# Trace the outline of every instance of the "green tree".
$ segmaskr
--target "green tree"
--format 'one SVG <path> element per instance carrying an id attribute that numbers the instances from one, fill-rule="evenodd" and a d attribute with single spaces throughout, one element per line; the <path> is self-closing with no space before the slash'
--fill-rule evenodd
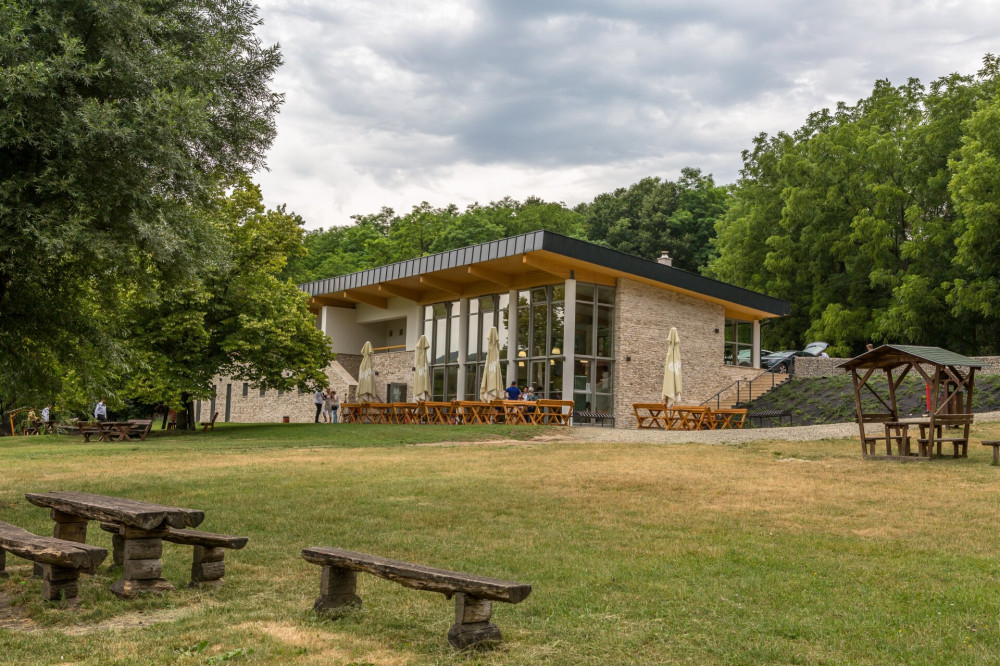
<path id="1" fill-rule="evenodd" d="M 284 389 L 310 389 L 327 384 L 325 369 L 333 357 L 327 338 L 315 325 L 315 317 L 308 311 L 308 296 L 280 276 L 288 257 L 302 252 L 300 219 L 283 208 L 266 211 L 259 188 L 244 177 L 239 180 L 227 198 L 220 193 L 217 202 L 203 212 L 222 241 L 211 270 L 205 271 L 198 284 L 179 289 L 166 288 L 164 297 L 133 301 L 131 329 L 136 333 L 131 341 L 140 364 L 131 376 L 130 395 L 146 403 L 165 403 L 179 408 L 187 405 L 191 399 L 208 397 L 213 377 L 223 375 L 258 387 Z"/>
<path id="2" fill-rule="evenodd" d="M 128 363 L 122 303 L 150 297 L 150 289 L 194 282 L 211 255 L 213 228 L 196 212 L 220 176 L 258 168 L 274 135 L 274 116 L 282 99 L 267 86 L 281 59 L 276 47 L 263 48 L 253 31 L 259 23 L 255 7 L 247 0 L 4 0 L 0 10 L 0 404 L 49 398 L 61 388 L 62 377 L 73 371 L 94 396 L 108 390 Z"/>
<path id="3" fill-rule="evenodd" d="M 715 233 L 715 223 L 725 211 L 728 203 L 726 189 L 715 185 L 711 175 L 703 175 L 699 169 L 684 168 L 677 182 L 662 180 L 656 177 L 647 177 L 627 188 L 619 188 L 613 192 L 599 195 L 590 203 L 576 209 L 583 214 L 586 237 L 618 250 L 649 259 L 656 259 L 664 249 L 669 252 L 675 267 L 697 272 L 706 263 L 712 250 L 711 241 Z"/>

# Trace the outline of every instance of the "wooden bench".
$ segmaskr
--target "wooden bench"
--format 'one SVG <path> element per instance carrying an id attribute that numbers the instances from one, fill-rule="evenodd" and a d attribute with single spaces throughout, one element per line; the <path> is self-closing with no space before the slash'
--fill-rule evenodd
<path id="1" fill-rule="evenodd" d="M 745 420 L 747 415 L 747 409 L 729 408 L 731 409 L 711 409 L 711 416 L 713 423 L 713 429 L 743 429 Z"/>
<path id="2" fill-rule="evenodd" d="M 567 400 L 541 399 L 533 402 L 536 406 L 536 410 L 532 415 L 532 423 L 539 425 L 552 425 L 569 426 L 574 402 Z"/>
<path id="3" fill-rule="evenodd" d="M 173 543 L 193 546 L 193 558 L 189 588 L 219 587 L 224 584 L 225 564 L 224 558 L 226 549 L 238 550 L 244 548 L 248 541 L 248 537 L 217 534 L 191 529 L 182 529 L 168 528 L 160 539 Z M 102 522 L 100 528 L 113 535 L 113 564 L 121 567 L 126 560 L 124 530 L 123 526 L 117 524 Z"/>
<path id="4" fill-rule="evenodd" d="M 711 411 L 709 407 L 697 406 L 675 405 L 667 408 L 666 415 L 666 426 L 669 429 L 684 430 L 707 430 L 712 429 Z"/>
<path id="5" fill-rule="evenodd" d="M 140 441 L 145 441 L 151 429 L 152 423 L 152 419 L 146 420 L 129 420 L 130 427 L 129 436 L 130 439 L 137 439 Z"/>
<path id="6" fill-rule="evenodd" d="M 302 550 L 302 557 L 308 562 L 322 566 L 321 594 L 313 606 L 317 612 L 328 612 L 347 607 L 359 607 L 362 600 L 356 595 L 356 576 L 358 571 L 369 573 L 414 589 L 442 593 L 449 599 L 454 596 L 456 607 L 455 622 L 448 632 L 448 642 L 457 649 L 501 642 L 501 634 L 498 628 L 490 622 L 493 602 L 519 603 L 529 595 L 532 589 L 530 585 L 434 568 L 336 548 L 312 547 Z"/>
<path id="7" fill-rule="evenodd" d="M 890 413 L 884 414 L 864 414 L 862 417 L 862 428 L 865 433 L 861 441 L 862 445 L 863 457 L 871 457 L 875 455 L 875 446 L 877 442 L 882 441 L 886 442 L 887 451 L 887 455 L 891 455 L 891 442 L 887 439 L 884 431 L 878 434 L 871 435 L 863 428 L 864 424 L 871 423 L 885 424 L 887 422 L 895 421 L 896 417 Z"/>
<path id="8" fill-rule="evenodd" d="M 664 429 L 667 427 L 666 416 L 666 407 L 665 403 L 633 403 L 633 408 L 638 428 L 641 429 Z"/>
<path id="9" fill-rule="evenodd" d="M 993 448 L 993 452 L 992 465 L 996 466 L 1000 464 L 1000 440 L 996 440 L 992 441 L 982 441 L 982 446 L 990 446 Z"/>
<path id="10" fill-rule="evenodd" d="M 51 602 L 61 599 L 72 600 L 78 596 L 78 581 L 81 571 L 93 573 L 107 556 L 107 549 L 57 538 L 39 536 L 11 524 L 0 522 L 0 577 L 7 577 L 6 568 L 6 551 L 19 557 L 32 561 L 41 566 L 41 573 L 43 580 L 43 598 Z"/>
<path id="11" fill-rule="evenodd" d="M 933 450 L 936 444 L 936 453 L 937 457 L 942 457 L 942 443 L 949 443 L 953 445 L 953 458 L 968 457 L 968 448 L 969 430 L 974 418 L 972 414 L 943 414 L 934 416 L 934 432 L 931 432 L 930 421 L 919 424 L 921 434 L 918 443 L 921 456 L 925 455 L 929 458 L 935 454 Z M 962 437 L 945 437 L 942 430 L 946 427 L 959 428 L 963 430 Z"/>
<path id="12" fill-rule="evenodd" d="M 104 429 L 99 424 L 87 422 L 79 421 L 76 424 L 78 430 L 78 434 L 83 436 L 85 444 L 90 442 L 90 437 L 96 435 L 100 438 L 103 438 L 104 434 Z"/>
<path id="13" fill-rule="evenodd" d="M 203 427 L 203 432 L 210 430 L 214 430 L 214 426 L 218 416 L 220 412 L 216 411 L 213 415 L 210 421 L 200 422 L 199 421 L 199 425 Z"/>

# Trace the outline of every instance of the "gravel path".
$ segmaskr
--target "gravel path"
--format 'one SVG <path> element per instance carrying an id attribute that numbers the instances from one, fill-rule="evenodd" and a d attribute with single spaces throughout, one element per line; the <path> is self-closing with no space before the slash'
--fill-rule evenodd
<path id="1" fill-rule="evenodd" d="M 858 437 L 858 427 L 856 422 L 803 426 L 795 426 L 704 431 L 675 431 L 580 427 L 575 428 L 562 439 L 569 441 L 582 441 L 634 443 L 680 443 L 685 442 L 719 444 L 766 440 L 791 441 L 854 438 Z M 975 421 L 980 422 L 1000 421 L 1000 412 L 975 413 Z"/>

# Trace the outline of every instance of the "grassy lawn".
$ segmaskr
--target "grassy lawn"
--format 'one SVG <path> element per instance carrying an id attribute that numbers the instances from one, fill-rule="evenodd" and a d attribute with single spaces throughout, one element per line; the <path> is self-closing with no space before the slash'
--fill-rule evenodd
<path id="1" fill-rule="evenodd" d="M 251 536 L 246 550 L 227 553 L 227 586 L 215 591 L 188 591 L 191 548 L 164 543 L 164 576 L 179 588 L 175 593 L 132 601 L 117 600 L 108 590 L 118 571 L 81 578 L 79 607 L 68 609 L 41 602 L 41 582 L 31 578 L 31 563 L 8 556 L 9 579 L 0 582 L 0 657 L 4 663 L 183 663 L 404 664 L 829 663 L 1000 663 L 1000 473 L 977 438 L 1000 439 L 1000 424 L 978 425 L 968 460 L 905 464 L 862 460 L 856 441 L 757 442 L 738 446 L 617 444 L 529 441 L 540 429 L 305 425 L 221 426 L 213 434 L 154 433 L 146 443 L 87 444 L 70 437 L 0 438 L 0 519 L 42 534 L 52 533 L 48 514 L 22 499 L 28 491 L 73 490 L 115 495 L 205 510 L 204 530 Z M 494 604 L 494 619 L 506 641 L 497 651 L 455 654 L 444 638 L 453 620 L 453 602 L 362 574 L 357 581 L 364 608 L 334 621 L 316 617 L 310 608 L 319 590 L 320 569 L 300 559 L 302 546 L 338 546 L 413 562 L 532 583 L 534 592 L 521 605 Z M 110 536 L 91 524 L 87 541 L 110 548 Z"/>

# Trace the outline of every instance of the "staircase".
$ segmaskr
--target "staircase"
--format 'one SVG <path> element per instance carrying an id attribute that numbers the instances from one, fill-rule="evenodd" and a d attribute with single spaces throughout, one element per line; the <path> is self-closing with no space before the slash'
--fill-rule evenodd
<path id="1" fill-rule="evenodd" d="M 717 409 L 730 408 L 742 403 L 752 402 L 788 380 L 791 375 L 774 373 L 766 371 L 750 380 L 739 380 L 726 387 L 705 401 L 700 405 L 712 407 Z"/>

